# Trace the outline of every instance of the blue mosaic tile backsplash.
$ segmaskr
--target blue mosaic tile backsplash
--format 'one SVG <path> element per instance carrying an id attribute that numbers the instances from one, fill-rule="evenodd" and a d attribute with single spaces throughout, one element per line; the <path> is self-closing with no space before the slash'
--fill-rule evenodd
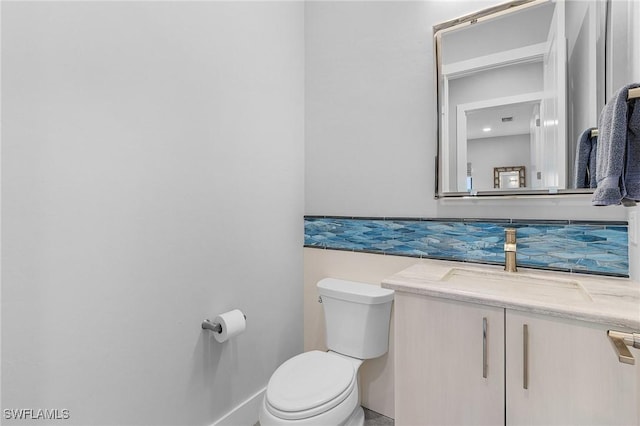
<path id="1" fill-rule="evenodd" d="M 549 221 L 499 220 L 374 218 L 357 218 L 306 216 L 305 221 L 305 247 L 340 250 L 480 263 L 504 264 L 504 229 L 510 227 L 517 228 L 517 262 L 518 266 L 569 272 L 586 273 L 616 276 L 629 276 L 627 222 Z"/>

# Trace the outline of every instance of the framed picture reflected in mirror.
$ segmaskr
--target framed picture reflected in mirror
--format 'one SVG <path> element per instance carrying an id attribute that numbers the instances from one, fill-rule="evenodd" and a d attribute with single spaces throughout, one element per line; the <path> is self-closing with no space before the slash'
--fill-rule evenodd
<path id="1" fill-rule="evenodd" d="M 526 175 L 525 166 L 506 166 L 504 167 L 494 167 L 493 174 L 494 188 L 505 189 L 522 188 L 526 187 Z"/>

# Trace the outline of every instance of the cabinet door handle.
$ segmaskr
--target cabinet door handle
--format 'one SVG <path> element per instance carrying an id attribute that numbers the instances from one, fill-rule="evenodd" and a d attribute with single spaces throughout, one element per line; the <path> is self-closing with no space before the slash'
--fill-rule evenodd
<path id="1" fill-rule="evenodd" d="M 529 342 L 528 325 L 523 323 L 523 388 L 528 390 L 528 377 L 529 361 L 528 356 Z"/>
<path id="2" fill-rule="evenodd" d="M 488 363 L 487 358 L 487 319 L 485 316 L 483 319 L 483 365 L 482 369 L 483 373 L 483 378 L 487 378 Z"/>

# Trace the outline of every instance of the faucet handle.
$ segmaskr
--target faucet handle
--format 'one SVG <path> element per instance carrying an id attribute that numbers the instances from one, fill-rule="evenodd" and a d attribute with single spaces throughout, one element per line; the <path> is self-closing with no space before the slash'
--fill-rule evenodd
<path id="1" fill-rule="evenodd" d="M 516 228 L 505 228 L 505 241 L 504 245 L 505 261 L 505 271 L 510 272 L 517 272 L 516 259 Z"/>
<path id="2" fill-rule="evenodd" d="M 505 228 L 505 236 L 504 251 L 507 252 L 516 252 L 516 229 L 514 228 Z"/>

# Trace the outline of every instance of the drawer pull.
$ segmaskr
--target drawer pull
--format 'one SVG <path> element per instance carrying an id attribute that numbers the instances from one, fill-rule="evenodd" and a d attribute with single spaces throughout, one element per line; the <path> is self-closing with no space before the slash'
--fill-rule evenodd
<path id="1" fill-rule="evenodd" d="M 523 323 L 523 389 L 528 389 L 528 382 L 529 376 L 528 378 L 529 361 L 528 356 L 529 342 L 528 325 Z"/>
<path id="2" fill-rule="evenodd" d="M 487 358 L 487 319 L 485 316 L 483 319 L 483 365 L 482 369 L 483 373 L 483 378 L 487 378 L 488 363 Z"/>

